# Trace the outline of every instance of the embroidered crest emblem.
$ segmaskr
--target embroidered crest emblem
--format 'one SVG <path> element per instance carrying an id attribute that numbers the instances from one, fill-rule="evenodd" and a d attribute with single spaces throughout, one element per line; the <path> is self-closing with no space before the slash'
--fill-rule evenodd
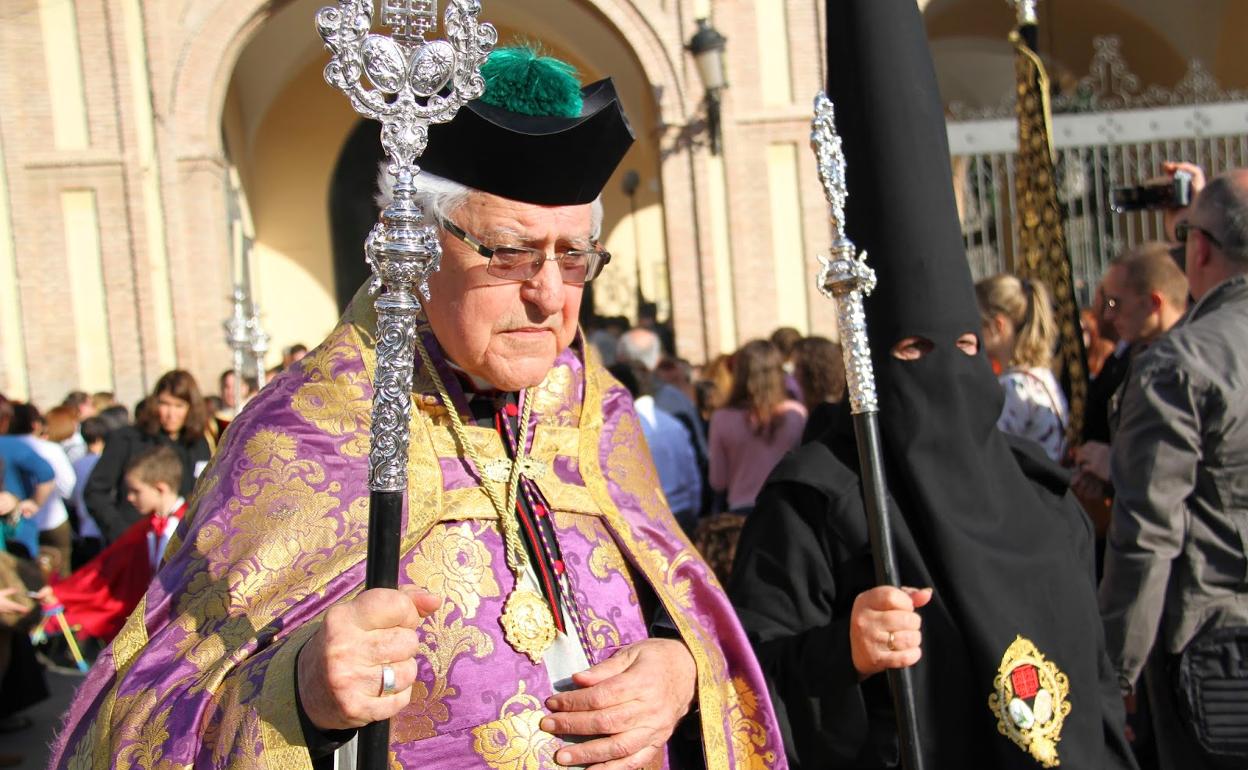
<path id="1" fill-rule="evenodd" d="M 1015 640 L 1005 652 L 993 683 L 995 691 L 989 696 L 988 706 L 997 717 L 999 733 L 1009 738 L 1044 767 L 1051 768 L 1061 765 L 1057 750 L 1063 724 L 1072 707 L 1069 700 L 1069 677 L 1042 654 L 1030 640 L 1017 635 Z"/>

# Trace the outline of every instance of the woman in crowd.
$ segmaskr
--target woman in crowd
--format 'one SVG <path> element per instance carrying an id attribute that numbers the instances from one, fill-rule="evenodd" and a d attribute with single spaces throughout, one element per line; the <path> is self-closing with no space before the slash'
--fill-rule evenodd
<path id="1" fill-rule="evenodd" d="M 828 427 L 835 413 L 835 406 L 845 398 L 846 379 L 841 345 L 821 336 L 808 336 L 795 343 L 793 355 L 794 377 L 803 396 L 803 402 L 809 414 L 804 433 L 804 441 L 816 437 Z"/>
<path id="2" fill-rule="evenodd" d="M 99 526 L 106 542 L 112 542 L 140 517 L 126 499 L 127 492 L 123 478 L 124 470 L 136 455 L 153 446 L 168 445 L 178 452 L 184 466 L 180 494 L 188 497 L 195 480 L 210 459 L 211 449 L 205 435 L 209 416 L 195 379 L 186 371 L 174 369 L 161 377 L 136 417 L 135 425 L 122 427 L 108 434 L 103 452 L 91 474 L 83 496 L 89 512 Z"/>
<path id="3" fill-rule="evenodd" d="M 711 415 L 709 437 L 709 485 L 720 501 L 712 518 L 699 528 L 698 547 L 721 579 L 725 581 L 730 570 L 738 533 L 768 475 L 784 454 L 799 444 L 807 417 L 806 407 L 786 395 L 782 356 L 773 344 L 763 339 L 748 342 L 735 354 L 733 362 L 733 387 L 727 405 Z"/>
<path id="4" fill-rule="evenodd" d="M 702 367 L 700 376 L 695 384 L 696 397 L 695 401 L 704 423 L 708 425 L 712 414 L 717 410 L 725 406 L 732 391 L 732 368 L 733 356 L 722 354 L 713 358 Z"/>
<path id="5" fill-rule="evenodd" d="M 982 320 L 983 346 L 1005 391 L 1005 403 L 997 426 L 1004 432 L 1037 441 L 1052 460 L 1060 461 L 1065 448 L 1065 433 L 1068 416 L 1065 396 L 1053 373 L 1051 360 L 1059 336 L 1049 292 L 1041 282 L 1022 280 L 1010 274 L 999 274 L 977 282 L 975 289 Z"/>

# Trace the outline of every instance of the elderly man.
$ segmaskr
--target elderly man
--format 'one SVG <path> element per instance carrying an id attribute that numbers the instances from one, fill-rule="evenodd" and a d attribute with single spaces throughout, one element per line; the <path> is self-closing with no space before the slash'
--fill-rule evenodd
<path id="1" fill-rule="evenodd" d="M 483 69 L 486 93 L 445 126 L 433 128 L 418 180 L 426 210 L 440 225 L 443 256 L 420 327 L 399 590 L 362 591 L 368 494 L 365 483 L 375 341 L 371 299 L 361 296 L 328 340 L 258 394 L 236 420 L 198 490 L 178 547 L 139 608 L 81 689 L 56 751 L 58 767 L 109 755 L 121 766 L 287 767 L 324 763 L 364 723 L 390 718 L 394 767 L 503 768 L 708 766 L 742 768 L 784 763 L 766 688 L 730 606 L 668 511 L 630 399 L 576 335 L 583 284 L 596 278 L 609 259 L 597 244 L 602 214 L 598 194 L 633 139 L 609 80 L 581 88 L 566 64 L 514 49 L 495 52 Z"/>
<path id="2" fill-rule="evenodd" d="M 1116 492 L 1100 597 L 1110 655 L 1124 693 L 1131 693 L 1142 671 L 1148 683 L 1162 768 L 1244 768 L 1248 747 L 1234 725 L 1244 725 L 1248 679 L 1242 667 L 1220 671 L 1219 660 L 1239 660 L 1248 638 L 1248 588 L 1245 583 L 1245 523 L 1248 519 L 1248 371 L 1242 347 L 1248 336 L 1248 168 L 1217 176 L 1204 189 L 1176 233 L 1185 244 L 1186 274 L 1196 303 L 1187 316 L 1135 360 L 1122 396 L 1120 425 L 1113 446 L 1111 472 Z M 1231 710 L 1215 714 L 1219 689 Z"/>

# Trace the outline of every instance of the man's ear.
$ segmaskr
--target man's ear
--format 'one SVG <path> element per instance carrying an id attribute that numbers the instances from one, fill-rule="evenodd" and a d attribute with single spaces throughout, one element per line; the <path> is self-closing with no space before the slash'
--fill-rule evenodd
<path id="1" fill-rule="evenodd" d="M 1152 312 L 1160 312 L 1164 306 L 1165 302 L 1161 294 L 1155 290 L 1149 293 L 1148 297 L 1150 308 Z"/>

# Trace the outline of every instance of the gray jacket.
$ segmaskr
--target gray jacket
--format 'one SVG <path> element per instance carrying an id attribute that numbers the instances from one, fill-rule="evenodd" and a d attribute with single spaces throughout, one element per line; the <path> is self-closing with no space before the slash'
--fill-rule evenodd
<path id="1" fill-rule="evenodd" d="M 1125 691 L 1135 684 L 1156 639 L 1168 653 L 1178 654 L 1205 628 L 1248 624 L 1248 277 L 1240 275 L 1215 287 L 1169 332 L 1137 357 L 1124 387 L 1119 428 L 1112 442 L 1111 474 L 1116 494 L 1111 521 L 1100 598 L 1109 654 Z"/>

